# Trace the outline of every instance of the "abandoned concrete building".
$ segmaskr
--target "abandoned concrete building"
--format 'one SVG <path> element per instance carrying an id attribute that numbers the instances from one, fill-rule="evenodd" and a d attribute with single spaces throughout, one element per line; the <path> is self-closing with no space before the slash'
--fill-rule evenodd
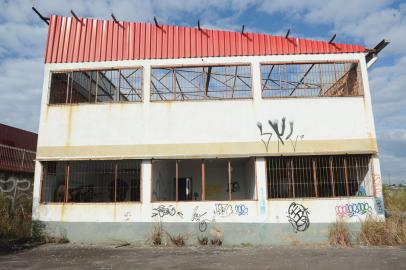
<path id="1" fill-rule="evenodd" d="M 33 218 L 44 223 L 48 234 L 64 234 L 71 242 L 104 243 L 119 241 L 144 244 L 156 224 L 161 224 L 167 233 L 187 235 L 189 242 L 196 243 L 199 236 L 220 237 L 224 244 L 280 244 L 293 242 L 319 242 L 327 240 L 329 226 L 341 218 L 355 231 L 368 215 L 384 218 L 380 169 L 367 71 L 371 50 L 362 46 L 323 41 L 245 32 L 233 32 L 190 27 L 120 21 L 58 16 L 52 15 L 50 19 L 45 56 L 45 67 L 35 176 Z"/>

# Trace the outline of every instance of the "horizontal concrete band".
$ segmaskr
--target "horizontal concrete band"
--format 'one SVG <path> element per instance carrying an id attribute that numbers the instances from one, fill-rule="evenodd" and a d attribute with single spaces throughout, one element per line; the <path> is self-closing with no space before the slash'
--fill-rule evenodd
<path id="1" fill-rule="evenodd" d="M 213 143 L 177 144 L 150 144 L 128 145 L 110 145 L 88 146 L 39 146 L 37 150 L 37 160 L 58 159 L 83 159 L 90 158 L 94 159 L 101 158 L 138 158 L 142 159 L 159 158 L 174 158 L 172 157 L 185 158 L 222 157 L 272 156 L 285 155 L 335 154 L 356 154 L 369 153 L 373 154 L 377 152 L 377 146 L 376 139 L 372 138 L 368 139 L 332 140 L 308 140 L 286 141 L 284 144 L 273 141 L 268 143 L 260 141 L 256 142 L 235 142 Z"/>
<path id="2" fill-rule="evenodd" d="M 186 237 L 186 245 L 198 245 L 198 238 L 206 236 L 209 240 L 219 238 L 223 241 L 223 245 L 240 245 L 244 243 L 259 245 L 314 243 L 325 243 L 328 239 L 328 234 L 331 223 L 310 223 L 309 227 L 304 231 L 296 231 L 291 224 L 239 223 L 208 223 L 203 232 L 202 232 L 198 222 L 178 223 L 167 223 L 163 222 L 162 226 L 164 238 L 167 238 L 167 233 L 172 236 L 176 236 L 180 235 Z M 127 242 L 139 245 L 151 244 L 151 235 L 160 223 L 145 223 L 139 222 L 135 223 L 125 222 L 52 222 L 42 222 L 45 226 L 45 234 L 58 237 L 67 237 L 71 242 L 80 243 L 103 244 L 115 244 Z M 347 225 L 350 231 L 355 232 L 360 229 L 360 223 L 348 223 Z M 164 239 L 164 242 L 169 242 L 169 239 Z M 351 233 L 352 237 L 357 234 Z"/>

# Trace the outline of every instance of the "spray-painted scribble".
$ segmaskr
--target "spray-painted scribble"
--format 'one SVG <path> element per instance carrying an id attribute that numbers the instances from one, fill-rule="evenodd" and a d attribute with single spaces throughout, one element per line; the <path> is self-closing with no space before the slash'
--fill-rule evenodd
<path id="1" fill-rule="evenodd" d="M 367 196 L 366 191 L 364 187 L 365 186 L 360 186 L 357 192 L 356 191 L 356 196 Z"/>
<path id="2" fill-rule="evenodd" d="M 233 208 L 231 204 L 227 204 L 217 203 L 219 204 L 215 204 L 214 215 L 214 216 L 225 217 L 232 216 L 230 215 L 234 214 Z"/>
<path id="3" fill-rule="evenodd" d="M 183 213 L 179 211 L 177 211 L 173 205 L 166 206 L 164 205 L 160 205 L 159 207 L 151 209 L 153 210 L 152 217 L 154 217 L 158 216 L 161 218 L 162 218 L 168 215 L 171 216 L 175 216 L 175 214 L 176 214 L 181 217 L 183 217 Z"/>
<path id="4" fill-rule="evenodd" d="M 261 141 L 262 141 L 265 147 L 266 151 L 267 153 L 268 151 L 269 143 L 271 138 L 273 134 L 268 132 L 265 132 L 264 134 L 262 124 L 261 122 L 257 122 L 257 127 L 259 128 L 261 137 Z M 263 139 L 264 135 L 266 138 L 266 140 Z"/>
<path id="5" fill-rule="evenodd" d="M 364 202 L 360 202 L 356 203 L 342 205 L 338 205 L 335 207 L 336 215 L 340 217 L 350 217 L 362 215 L 366 214 L 371 212 L 372 208 L 368 203 Z"/>
<path id="6" fill-rule="evenodd" d="M 382 189 L 382 185 L 381 176 L 378 174 L 373 174 L 372 177 L 373 184 L 375 189 L 375 196 L 380 197 L 383 195 Z"/>
<path id="7" fill-rule="evenodd" d="M 385 213 L 384 208 L 384 203 L 382 198 L 380 197 L 376 197 L 375 200 L 375 209 L 378 214 L 383 214 Z"/>
<path id="8" fill-rule="evenodd" d="M 129 221 L 131 219 L 131 215 L 132 216 L 130 211 L 127 211 L 127 213 L 126 211 L 124 215 L 125 221 Z"/>
<path id="9" fill-rule="evenodd" d="M 307 208 L 306 209 L 303 205 L 292 202 L 289 207 L 288 210 L 288 220 L 292 226 L 295 230 L 295 232 L 301 232 L 305 231 L 309 228 L 310 224 L 309 215 L 310 214 Z"/>
<path id="10" fill-rule="evenodd" d="M 261 186 L 260 193 L 259 203 L 260 205 L 260 215 L 263 216 L 265 215 L 266 211 L 266 204 L 265 197 L 264 193 L 265 193 L 263 188 Z"/>
<path id="11" fill-rule="evenodd" d="M 239 183 L 235 181 L 236 182 L 232 182 L 230 183 L 231 185 L 231 192 L 236 192 L 240 191 L 240 185 Z M 227 192 L 229 192 L 229 186 L 227 183 Z"/>
<path id="12" fill-rule="evenodd" d="M 199 206 L 196 206 L 193 212 L 191 221 L 195 221 L 199 222 L 199 228 L 200 232 L 205 232 L 207 228 L 207 224 L 208 220 L 206 219 L 204 219 L 204 217 L 207 213 L 208 212 L 200 213 L 199 214 L 198 208 L 199 210 Z"/>
<path id="13" fill-rule="evenodd" d="M 294 125 L 293 121 L 289 121 L 289 132 L 286 132 L 286 119 L 287 118 L 283 117 L 281 127 L 279 128 L 278 120 L 273 120 L 275 121 L 268 120 L 268 123 L 273 130 L 276 135 L 278 139 L 278 153 L 280 150 L 280 142 L 283 146 L 288 140 L 291 144 L 294 152 L 296 152 L 297 145 L 298 139 L 303 140 L 304 136 L 305 135 L 299 135 L 293 136 L 294 129 Z M 272 132 L 264 132 L 264 130 L 261 122 L 257 122 L 257 126 L 260 131 L 261 140 L 265 147 L 267 153 L 269 150 L 269 145 L 271 138 L 273 134 Z M 263 139 L 265 136 L 265 140 Z"/>
<path id="14" fill-rule="evenodd" d="M 32 192 L 31 187 L 31 183 L 29 180 L 23 179 L 18 179 L 13 177 L 6 180 L 1 180 L 0 178 L 0 192 L 4 193 L 6 199 L 9 199 L 11 203 L 11 211 L 14 211 L 16 201 L 23 197 L 30 198 L 31 196 L 32 195 L 28 194 Z"/>
<path id="15" fill-rule="evenodd" d="M 235 211 L 238 216 L 247 215 L 248 213 L 248 207 L 246 205 L 242 204 L 238 205 L 235 205 Z"/>

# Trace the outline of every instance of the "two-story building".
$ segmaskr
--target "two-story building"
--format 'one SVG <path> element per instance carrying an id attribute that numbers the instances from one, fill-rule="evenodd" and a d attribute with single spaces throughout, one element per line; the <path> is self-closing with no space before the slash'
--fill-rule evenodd
<path id="1" fill-rule="evenodd" d="M 89 243 L 123 241 L 143 243 L 148 239 L 155 225 L 161 224 L 167 233 L 188 236 L 189 243 L 196 243 L 199 236 L 220 237 L 225 244 L 264 244 L 326 241 L 330 224 L 341 218 L 355 231 L 368 215 L 383 217 L 382 186 L 365 56 L 366 48 L 362 46 L 264 34 L 232 32 L 189 27 L 56 16 L 51 16 L 45 56 L 44 84 L 42 97 L 34 192 L 33 219 L 44 223 L 48 234 L 65 234 L 71 241 Z"/>

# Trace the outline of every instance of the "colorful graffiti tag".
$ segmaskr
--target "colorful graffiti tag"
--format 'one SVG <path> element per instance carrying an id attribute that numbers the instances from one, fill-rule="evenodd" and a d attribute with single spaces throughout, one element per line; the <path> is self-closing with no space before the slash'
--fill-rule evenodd
<path id="1" fill-rule="evenodd" d="M 336 215 L 340 217 L 350 217 L 364 215 L 371 212 L 372 211 L 372 207 L 368 203 L 364 202 L 360 202 L 356 203 L 342 205 L 338 205 L 335 207 Z"/>

